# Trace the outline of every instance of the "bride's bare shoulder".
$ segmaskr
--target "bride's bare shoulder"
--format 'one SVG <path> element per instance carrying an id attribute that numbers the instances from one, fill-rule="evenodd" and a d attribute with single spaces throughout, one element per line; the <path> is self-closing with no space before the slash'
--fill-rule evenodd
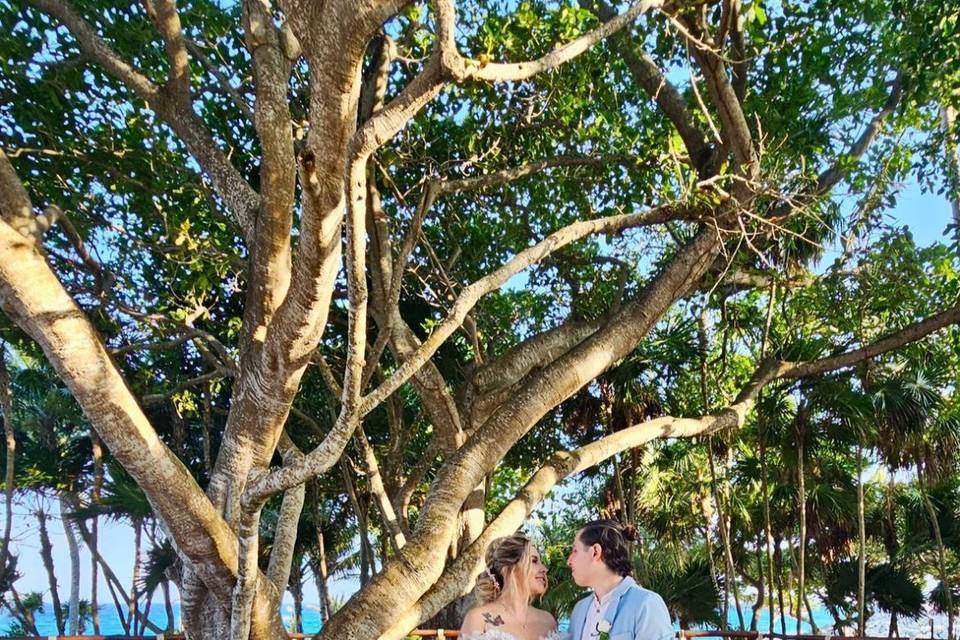
<path id="1" fill-rule="evenodd" d="M 536 616 L 537 621 L 544 626 L 548 626 L 551 628 L 556 628 L 557 623 L 553 615 L 548 611 L 531 607 L 532 611 Z"/>
<path id="2" fill-rule="evenodd" d="M 471 632 L 482 631 L 487 622 L 492 610 L 489 604 L 482 604 L 474 607 L 469 610 L 464 617 L 461 628 L 461 632 Z"/>

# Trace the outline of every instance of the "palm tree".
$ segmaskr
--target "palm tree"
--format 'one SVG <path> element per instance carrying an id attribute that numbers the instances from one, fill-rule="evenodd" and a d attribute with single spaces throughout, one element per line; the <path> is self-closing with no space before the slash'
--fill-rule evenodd
<path id="1" fill-rule="evenodd" d="M 61 513 L 65 512 L 69 497 L 78 495 L 85 481 L 89 457 L 86 439 L 78 436 L 76 426 L 84 421 L 79 407 L 64 387 L 57 383 L 55 375 L 46 365 L 34 361 L 23 355 L 20 359 L 27 365 L 16 370 L 11 380 L 14 391 L 13 407 L 20 431 L 22 479 L 18 484 L 24 488 L 43 494 L 50 493 L 55 495 L 60 503 Z M 80 562 L 77 534 L 68 518 L 61 518 L 70 553 L 70 574 L 67 629 L 71 633 L 78 633 L 81 621 L 79 590 Z M 64 622 L 60 609 L 53 563 L 49 552 L 42 555 L 50 582 L 51 595 L 59 628 L 63 630 Z M 46 535 L 44 513 L 40 520 L 42 540 Z"/>
<path id="2" fill-rule="evenodd" d="M 941 526 L 942 519 L 931 498 L 931 484 L 955 473 L 955 457 L 960 448 L 960 420 L 939 390 L 949 385 L 947 369 L 933 367 L 923 367 L 918 365 L 911 369 L 906 369 L 881 381 L 874 391 L 874 402 L 879 424 L 883 432 L 881 455 L 885 463 L 892 469 L 910 468 L 914 470 L 920 495 L 936 546 L 936 566 L 940 581 L 937 599 L 948 617 L 948 638 L 954 639 L 954 621 L 957 610 L 953 595 L 956 591 L 948 565 L 948 553 Z"/>
<path id="3" fill-rule="evenodd" d="M 117 462 L 111 461 L 107 464 L 108 473 L 99 503 L 82 507 L 73 512 L 73 516 L 78 519 L 87 519 L 97 516 L 129 521 L 134 531 L 134 556 L 132 568 L 132 581 L 126 602 L 127 616 L 122 615 L 118 607 L 118 613 L 125 630 L 134 635 L 144 626 L 152 625 L 141 616 L 139 609 L 139 597 L 141 593 L 141 561 L 144 527 L 154 517 L 152 508 L 144 493 L 129 474 Z"/>
<path id="4" fill-rule="evenodd" d="M 175 570 L 177 558 L 176 552 L 169 540 L 165 539 L 158 544 L 153 545 L 148 551 L 146 559 L 143 564 L 143 570 L 138 587 L 139 592 L 146 596 L 148 604 L 143 618 L 149 618 L 149 603 L 158 587 L 162 589 L 164 597 L 164 603 L 167 622 L 164 633 L 173 633 L 175 624 L 174 615 L 170 600 L 169 583 L 169 576 L 171 571 Z"/>

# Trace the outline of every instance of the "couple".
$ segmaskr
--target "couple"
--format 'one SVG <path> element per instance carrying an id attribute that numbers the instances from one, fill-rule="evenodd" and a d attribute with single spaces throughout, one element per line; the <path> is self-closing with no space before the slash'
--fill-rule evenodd
<path id="1" fill-rule="evenodd" d="M 570 619 L 568 640 L 673 640 L 674 634 L 669 613 L 662 598 L 658 594 L 640 587 L 629 575 L 632 565 L 627 541 L 635 539 L 632 531 L 611 520 L 598 520 L 588 524 L 578 531 L 566 562 L 577 585 L 592 589 L 593 593 L 576 604 Z M 460 631 L 462 640 L 561 640 L 556 621 L 550 613 L 530 606 L 531 598 L 545 594 L 547 587 L 547 570 L 538 552 L 526 537 L 517 535 L 495 540 L 487 550 L 485 571 L 477 578 L 476 593 L 479 604 L 466 614 Z"/>

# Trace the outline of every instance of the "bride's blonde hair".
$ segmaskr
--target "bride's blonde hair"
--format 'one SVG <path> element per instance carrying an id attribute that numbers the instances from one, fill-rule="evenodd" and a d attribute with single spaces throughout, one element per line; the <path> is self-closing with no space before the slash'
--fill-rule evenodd
<path id="1" fill-rule="evenodd" d="M 485 604 L 496 600 L 505 589 L 527 589 L 533 551 L 533 546 L 527 537 L 520 535 L 514 535 L 493 540 L 486 552 L 484 571 L 477 578 L 475 592 L 479 604 Z"/>

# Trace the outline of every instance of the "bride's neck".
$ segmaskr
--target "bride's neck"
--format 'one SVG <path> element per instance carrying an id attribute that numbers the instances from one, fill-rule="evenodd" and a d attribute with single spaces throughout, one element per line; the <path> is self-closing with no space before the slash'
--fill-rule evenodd
<path id="1" fill-rule="evenodd" d="M 526 610 L 529 605 L 529 599 L 528 595 L 517 590 L 507 590 L 502 593 L 498 599 L 500 604 L 509 612 L 515 614 L 520 614 Z"/>

